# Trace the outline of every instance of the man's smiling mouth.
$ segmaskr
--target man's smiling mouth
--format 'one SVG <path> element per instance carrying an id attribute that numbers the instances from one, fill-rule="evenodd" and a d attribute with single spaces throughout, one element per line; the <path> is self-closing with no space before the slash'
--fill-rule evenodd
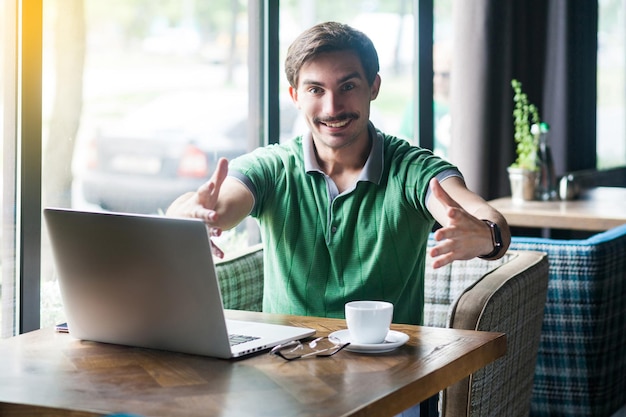
<path id="1" fill-rule="evenodd" d="M 315 121 L 326 126 L 330 128 L 340 128 L 345 126 L 349 124 L 353 120 L 358 119 L 358 115 L 354 114 L 344 114 L 337 117 L 323 119 L 319 118 Z"/>
<path id="2" fill-rule="evenodd" d="M 322 122 L 322 124 L 332 128 L 338 128 L 342 127 L 346 125 L 350 122 L 351 119 L 343 119 L 345 120 L 334 122 Z"/>

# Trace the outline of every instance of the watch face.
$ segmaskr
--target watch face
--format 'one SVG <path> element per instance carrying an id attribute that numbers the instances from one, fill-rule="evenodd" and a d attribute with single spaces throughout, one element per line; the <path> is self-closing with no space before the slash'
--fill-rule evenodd
<path id="1" fill-rule="evenodd" d="M 494 242 L 494 246 L 499 247 L 503 246 L 502 245 L 502 239 L 500 229 L 497 223 L 492 222 L 492 230 Z"/>
<path id="2" fill-rule="evenodd" d="M 500 225 L 499 227 L 497 223 L 494 223 L 493 226 L 493 233 L 494 241 L 496 242 L 496 246 L 498 247 L 502 247 L 502 234 L 500 234 Z"/>

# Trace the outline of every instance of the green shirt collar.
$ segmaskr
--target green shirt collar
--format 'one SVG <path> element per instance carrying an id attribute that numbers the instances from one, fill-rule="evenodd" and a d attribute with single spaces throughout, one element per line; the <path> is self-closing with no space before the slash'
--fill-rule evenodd
<path id="1" fill-rule="evenodd" d="M 371 122 L 368 125 L 369 136 L 372 140 L 372 146 L 367 160 L 357 181 L 368 181 L 376 184 L 380 184 L 383 172 L 384 164 L 383 137 L 381 133 L 377 131 Z M 306 173 L 315 172 L 323 173 L 315 155 L 314 146 L 311 132 L 307 132 L 303 137 L 302 142 L 304 165 Z"/>

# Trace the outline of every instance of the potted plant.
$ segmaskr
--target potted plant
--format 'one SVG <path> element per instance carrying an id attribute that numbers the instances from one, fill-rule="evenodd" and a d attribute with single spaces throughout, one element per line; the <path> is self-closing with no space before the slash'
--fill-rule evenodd
<path id="1" fill-rule="evenodd" d="M 516 145 L 516 159 L 508 168 L 509 177 L 511 186 L 512 198 L 515 201 L 534 200 L 539 166 L 538 161 L 539 140 L 542 132 L 542 126 L 539 115 L 538 109 L 535 105 L 528 102 L 527 96 L 522 90 L 522 83 L 514 78 L 511 83 L 514 93 L 514 108 L 513 112 L 514 126 L 514 138 Z"/>

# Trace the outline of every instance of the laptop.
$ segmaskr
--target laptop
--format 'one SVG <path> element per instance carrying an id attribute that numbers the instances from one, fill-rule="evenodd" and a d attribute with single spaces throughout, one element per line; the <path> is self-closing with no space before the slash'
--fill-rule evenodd
<path id="1" fill-rule="evenodd" d="M 315 329 L 262 323 L 226 320 L 219 285 L 211 252 L 208 230 L 201 220 L 135 214 L 92 212 L 67 209 L 44 208 L 44 216 L 52 247 L 53 256 L 70 334 L 79 339 L 163 350 L 221 358 L 235 358 L 261 351 L 286 342 L 307 337 L 315 333 Z"/>

